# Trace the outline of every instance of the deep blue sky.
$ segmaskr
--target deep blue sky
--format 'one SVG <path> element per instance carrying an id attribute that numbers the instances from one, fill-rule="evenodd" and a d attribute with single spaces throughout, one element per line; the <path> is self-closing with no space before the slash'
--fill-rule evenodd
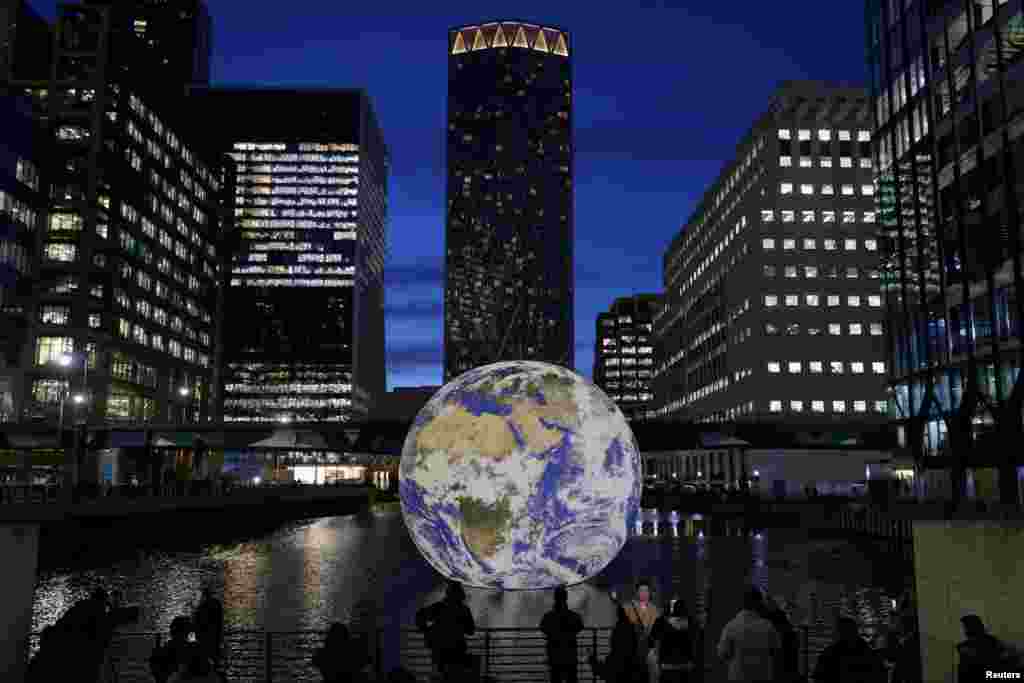
<path id="1" fill-rule="evenodd" d="M 571 33 L 574 67 L 576 250 L 576 369 L 589 378 L 592 372 L 595 319 L 617 296 L 660 290 L 662 253 L 755 118 L 766 108 L 769 95 L 780 80 L 807 79 L 865 82 L 863 6 L 862 0 L 787 0 L 781 3 L 631 0 L 627 2 L 518 0 L 514 2 L 451 0 L 441 2 L 301 0 L 214 0 L 214 84 L 237 82 L 367 88 L 371 96 L 391 154 L 388 241 L 387 338 L 389 387 L 441 383 L 444 153 L 448 28 L 510 18 L 564 27 Z M 56 0 L 33 0 L 32 5 L 51 20 L 55 14 Z"/>

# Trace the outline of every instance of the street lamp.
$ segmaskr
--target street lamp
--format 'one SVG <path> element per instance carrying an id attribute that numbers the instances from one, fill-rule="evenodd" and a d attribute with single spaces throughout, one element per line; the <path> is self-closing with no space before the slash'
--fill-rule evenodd
<path id="1" fill-rule="evenodd" d="M 182 403 L 180 414 L 181 416 L 179 424 L 185 424 L 185 415 L 187 399 L 189 395 L 189 390 L 187 386 L 181 386 L 178 390 L 178 394 L 181 399 Z"/>

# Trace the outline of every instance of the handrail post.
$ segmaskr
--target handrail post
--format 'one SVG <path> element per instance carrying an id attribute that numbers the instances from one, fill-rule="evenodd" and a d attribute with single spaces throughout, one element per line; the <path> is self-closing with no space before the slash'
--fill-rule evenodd
<path id="1" fill-rule="evenodd" d="M 810 680 L 811 673 L 809 670 L 809 626 L 805 625 L 802 627 L 803 633 L 803 658 L 804 680 Z"/>
<path id="2" fill-rule="evenodd" d="M 591 628 L 592 640 L 592 649 L 593 655 L 596 659 L 598 655 L 597 634 L 597 628 Z M 591 673 L 592 683 L 597 683 L 597 676 L 596 672 L 592 666 L 591 669 Z"/>
<path id="3" fill-rule="evenodd" d="M 270 631 L 264 631 L 265 639 L 265 683 L 272 683 L 272 637 Z"/>
<path id="4" fill-rule="evenodd" d="M 484 675 L 489 675 L 490 667 L 491 633 L 490 629 L 486 629 L 484 635 Z"/>

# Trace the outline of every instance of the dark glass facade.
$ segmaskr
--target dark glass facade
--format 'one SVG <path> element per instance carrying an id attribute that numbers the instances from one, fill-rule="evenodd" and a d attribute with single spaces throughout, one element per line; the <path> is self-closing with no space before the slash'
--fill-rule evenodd
<path id="1" fill-rule="evenodd" d="M 612 398 L 629 420 L 644 419 L 653 399 L 651 380 L 653 374 L 654 356 L 652 325 L 653 316 L 661 304 L 661 297 L 656 294 L 639 294 L 633 296 L 616 299 L 608 312 L 600 313 L 597 319 L 593 374 L 593 382 Z"/>
<path id="2" fill-rule="evenodd" d="M 233 201 L 236 232 L 231 251 L 225 315 L 225 421 L 344 421 L 366 414 L 385 389 L 383 268 L 385 253 L 387 151 L 367 95 L 361 90 L 293 90 L 222 88 L 192 94 L 212 141 L 234 156 L 237 166 L 237 187 Z"/>
<path id="3" fill-rule="evenodd" d="M 45 80 L 49 77 L 53 40 L 51 28 L 47 21 L 34 11 L 27 0 L 1 0 L 0 5 L 0 92 L 5 87 L 8 78 Z"/>
<path id="4" fill-rule="evenodd" d="M 449 32 L 449 53 L 444 344 L 444 377 L 446 382 L 471 368 L 501 359 L 525 359 L 551 362 L 569 367 L 574 365 L 572 74 L 568 35 L 562 30 L 517 22 L 492 23 L 458 28 Z"/>
<path id="5" fill-rule="evenodd" d="M 21 413 L 28 418 L 56 418 L 68 389 L 85 396 L 74 417 L 100 421 L 203 420 L 214 418 L 214 386 L 221 231 L 225 220 L 223 210 L 233 182 L 233 165 L 229 157 L 205 154 L 183 127 L 177 97 L 161 87 L 162 63 L 142 41 L 117 33 L 108 7 L 63 4 L 58 12 L 51 79 L 14 81 L 11 88 L 28 95 L 45 136 L 40 164 L 40 187 L 46 198 L 46 221 L 40 241 L 28 354 L 21 358 L 26 371 Z M 60 357 L 72 352 L 70 368 L 58 365 Z"/>
<path id="6" fill-rule="evenodd" d="M 878 171 L 879 222 L 883 237 L 884 277 L 892 371 L 890 381 L 902 443 L 932 480 L 945 473 L 954 475 L 942 483 L 962 492 L 975 469 L 1001 470 L 999 480 L 1008 496 L 1016 490 L 1015 464 L 1021 450 L 1005 447 L 1021 436 L 1023 391 L 1020 380 L 1022 324 L 1022 238 L 1021 205 L 1024 189 L 1019 180 L 1024 161 L 1024 14 L 1020 0 L 902 2 L 867 3 L 868 53 L 876 131 L 874 146 Z"/>

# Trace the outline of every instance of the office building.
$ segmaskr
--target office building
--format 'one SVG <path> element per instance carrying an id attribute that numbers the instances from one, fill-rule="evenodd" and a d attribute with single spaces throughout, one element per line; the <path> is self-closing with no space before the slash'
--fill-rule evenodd
<path id="1" fill-rule="evenodd" d="M 44 80 L 48 78 L 53 46 L 53 36 L 50 24 L 34 10 L 27 0 L 0 0 L 0 92 L 10 79 L 33 79 Z"/>
<path id="2" fill-rule="evenodd" d="M 735 159 L 728 163 L 703 197 L 682 231 L 672 240 L 664 259 L 665 305 L 654 321 L 658 360 L 655 369 L 656 418 L 702 421 L 763 420 L 824 426 L 881 421 L 886 410 L 884 344 L 868 104 L 865 91 L 814 82 L 784 82 L 775 93 L 769 107 L 740 142 Z"/>
<path id="3" fill-rule="evenodd" d="M 225 421 L 342 421 L 365 416 L 385 390 L 383 291 L 387 178 L 387 151 L 368 96 L 363 90 L 313 90 L 218 88 L 193 92 L 190 99 L 201 113 L 210 142 L 230 153 L 237 163 L 238 183 L 233 201 L 236 230 L 231 258 L 225 315 Z"/>
<path id="4" fill-rule="evenodd" d="M 377 403 L 370 419 L 383 421 L 412 422 L 429 400 L 440 390 L 440 386 L 417 386 L 415 387 L 396 387 L 385 393 L 383 397 Z"/>
<path id="5" fill-rule="evenodd" d="M 661 297 L 656 294 L 640 294 L 616 299 L 608 311 L 597 315 L 593 373 L 593 382 L 614 400 L 629 420 L 644 419 L 654 397 L 651 389 L 654 361 L 652 323 L 654 314 L 661 306 Z"/>
<path id="6" fill-rule="evenodd" d="M 40 229 L 45 207 L 44 196 L 40 191 L 39 161 L 41 142 L 29 105 L 21 98 L 0 96 L 0 130 L 5 131 L 0 140 L 0 331 L 0 423 L 17 420 L 16 405 L 23 393 L 25 361 L 31 358 L 31 332 L 34 309 L 33 291 L 36 274 Z"/>
<path id="7" fill-rule="evenodd" d="M 995 470 L 1002 468 L 998 480 L 1006 499 L 1017 498 L 1021 449 L 1008 447 L 1022 432 L 1021 342 L 1022 338 L 1022 187 L 1019 178 L 1024 165 L 1024 12 L 1019 1 L 994 0 L 987 2 L 938 2 L 905 7 L 899 3 L 868 2 L 872 110 L 876 124 L 875 152 L 891 372 L 889 376 L 901 444 L 913 455 L 918 467 L 933 484 L 962 491 L 994 482 Z"/>
<path id="8" fill-rule="evenodd" d="M 572 76 L 568 34 L 563 30 L 517 22 L 496 22 L 457 28 L 449 32 L 446 235 L 444 321 L 444 376 L 445 382 L 474 367 L 499 360 L 527 359 L 574 367 Z"/>
<path id="9" fill-rule="evenodd" d="M 206 154 L 184 130 L 175 100 L 160 88 L 160 64 L 144 44 L 116 38 L 109 7 L 62 4 L 58 13 L 51 77 L 46 80 L 13 80 L 10 88 L 31 97 L 34 115 L 47 134 L 39 166 L 47 216 L 41 242 L 28 349 L 21 357 L 25 373 L 23 403 L 15 409 L 26 418 L 57 419 L 71 392 L 77 395 L 73 418 L 93 421 L 202 420 L 214 418 L 215 319 L 219 289 L 219 243 L 224 222 L 223 207 L 232 185 L 232 162 L 227 157 Z"/>

